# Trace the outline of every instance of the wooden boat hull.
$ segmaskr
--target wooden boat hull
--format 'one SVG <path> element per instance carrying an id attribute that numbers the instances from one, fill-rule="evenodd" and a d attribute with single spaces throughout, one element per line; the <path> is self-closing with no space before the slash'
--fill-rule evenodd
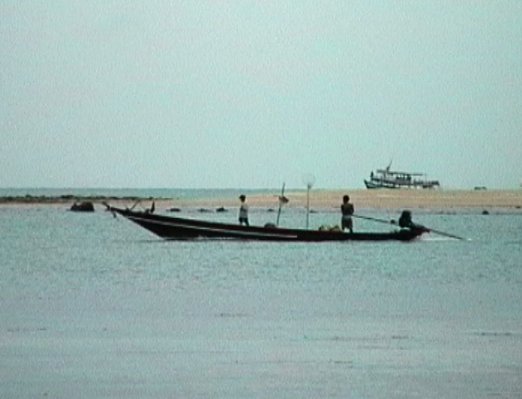
<path id="1" fill-rule="evenodd" d="M 252 226 L 241 226 L 237 224 L 230 224 L 167 216 L 142 212 L 136 212 L 131 210 L 108 207 L 109 210 L 126 218 L 158 236 L 167 240 L 186 240 L 203 238 L 208 239 L 224 239 L 247 240 L 272 241 L 317 242 L 334 241 L 410 241 L 420 236 L 425 231 L 420 229 L 403 229 L 390 232 L 359 232 L 349 233 L 338 231 L 326 231 Z"/>

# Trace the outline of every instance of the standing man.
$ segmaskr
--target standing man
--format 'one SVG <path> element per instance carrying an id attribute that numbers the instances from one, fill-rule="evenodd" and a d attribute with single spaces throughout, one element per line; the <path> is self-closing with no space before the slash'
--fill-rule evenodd
<path id="1" fill-rule="evenodd" d="M 241 202 L 239 210 L 239 224 L 241 225 L 246 224 L 244 225 L 249 226 L 248 215 L 248 205 L 246 202 L 246 196 L 242 194 L 242 195 L 238 196 Z"/>
<path id="2" fill-rule="evenodd" d="M 350 233 L 353 233 L 353 225 L 352 216 L 354 212 L 354 208 L 353 204 L 349 202 L 351 198 L 347 195 L 343 195 L 343 202 L 341 206 L 342 217 L 341 224 L 343 232 L 346 228 L 348 229 Z"/>

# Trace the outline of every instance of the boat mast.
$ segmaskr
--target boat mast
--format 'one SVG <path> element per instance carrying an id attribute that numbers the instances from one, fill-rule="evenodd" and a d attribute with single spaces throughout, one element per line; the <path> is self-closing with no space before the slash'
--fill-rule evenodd
<path id="1" fill-rule="evenodd" d="M 306 222 L 306 229 L 310 228 L 309 227 L 309 222 L 310 204 L 310 193 L 311 185 L 307 185 L 307 205 Z"/>
<path id="2" fill-rule="evenodd" d="M 309 227 L 309 223 L 310 203 L 310 191 L 315 181 L 315 177 L 312 175 L 307 175 L 304 180 L 305 180 L 307 188 L 307 192 L 306 219 L 306 229 L 310 228 Z"/>
<path id="3" fill-rule="evenodd" d="M 279 226 L 279 223 L 281 211 L 284 199 L 285 199 L 284 195 L 285 187 L 285 183 L 283 183 L 281 194 L 281 195 L 279 198 L 279 205 L 277 217 L 276 224 L 276 226 Z"/>

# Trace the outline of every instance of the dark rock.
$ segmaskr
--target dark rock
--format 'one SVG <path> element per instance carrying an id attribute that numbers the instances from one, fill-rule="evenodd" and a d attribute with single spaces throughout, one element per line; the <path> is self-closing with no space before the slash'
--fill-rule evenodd
<path id="1" fill-rule="evenodd" d="M 76 202 L 72 205 L 70 209 L 71 211 L 80 212 L 93 212 L 95 211 L 93 203 L 89 201 L 85 201 L 83 202 L 79 202 L 81 203 Z"/>

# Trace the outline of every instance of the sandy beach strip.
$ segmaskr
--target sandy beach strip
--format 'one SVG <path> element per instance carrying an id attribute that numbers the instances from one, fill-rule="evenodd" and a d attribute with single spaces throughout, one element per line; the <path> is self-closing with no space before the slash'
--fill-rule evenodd
<path id="1" fill-rule="evenodd" d="M 437 210 L 466 209 L 502 209 L 522 212 L 522 189 L 518 190 L 365 190 L 318 189 L 310 191 L 310 208 L 315 210 L 339 208 L 343 195 L 348 194 L 357 209 L 414 209 Z M 133 198 L 83 198 L 41 197 L 23 198 L 1 197 L 0 206 L 21 206 L 25 205 L 70 206 L 76 201 L 91 201 L 98 207 L 103 207 L 102 202 L 106 201 L 115 206 L 132 206 L 137 200 Z M 156 199 L 156 209 L 187 208 L 199 208 L 212 209 L 220 207 L 230 208 L 237 207 L 239 202 L 238 197 L 186 199 L 168 198 Z M 273 194 L 251 194 L 246 197 L 250 207 L 255 208 L 278 208 L 278 195 L 276 189 Z M 303 190 L 289 191 L 285 194 L 289 201 L 285 206 L 291 208 L 302 208 L 307 206 L 307 193 Z M 150 200 L 144 197 L 140 202 L 143 207 L 150 206 Z"/>
<path id="2" fill-rule="evenodd" d="M 522 190 L 499 190 L 495 191 L 479 190 L 454 190 L 450 191 L 436 190 L 315 190 L 310 193 L 310 209 L 338 209 L 342 201 L 343 195 L 348 194 L 357 209 L 415 209 L 438 210 L 465 209 L 500 209 L 518 211 L 522 212 Z M 277 208 L 278 204 L 277 195 L 270 196 L 264 195 L 251 195 L 247 199 L 251 207 L 260 207 Z M 286 195 L 290 201 L 284 206 L 289 207 L 307 207 L 307 193 L 302 191 L 289 191 Z M 208 205 L 237 206 L 238 198 L 215 200 L 210 204 L 204 200 L 193 201 L 189 204 L 180 204 L 187 206 L 201 205 L 203 207 Z"/>

